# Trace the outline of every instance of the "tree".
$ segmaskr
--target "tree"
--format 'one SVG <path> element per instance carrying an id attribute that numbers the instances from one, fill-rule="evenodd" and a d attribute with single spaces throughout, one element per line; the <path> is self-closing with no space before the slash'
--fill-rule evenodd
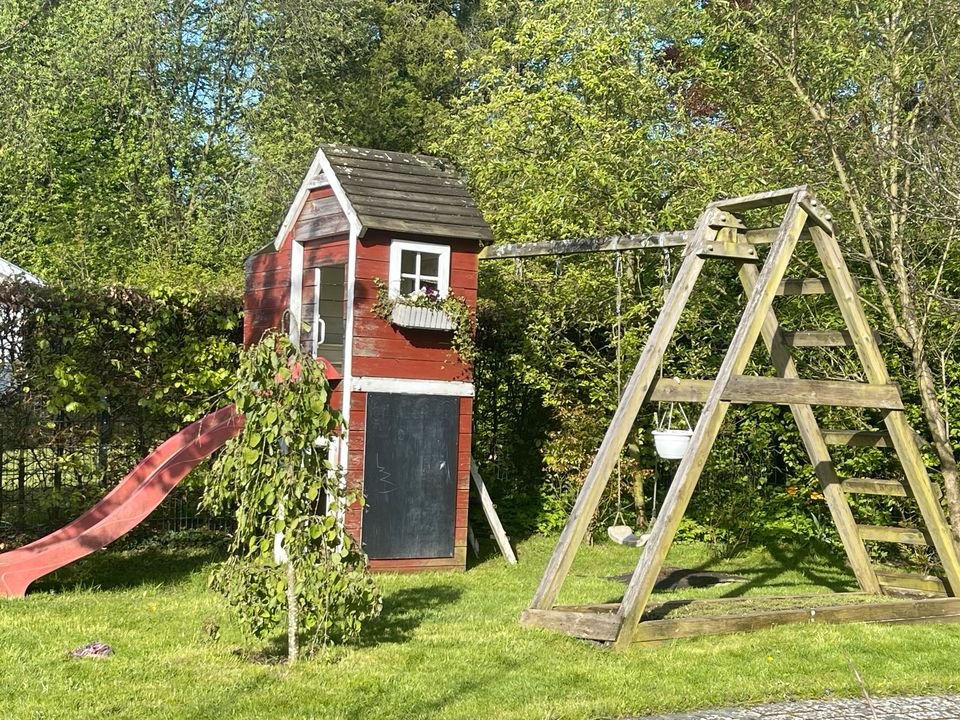
<path id="1" fill-rule="evenodd" d="M 958 211 L 956 185 L 944 171 L 956 166 L 958 127 L 953 120 L 957 107 L 955 79 L 960 68 L 960 26 L 955 6 L 938 0 L 916 3 L 893 0 L 852 0 L 814 9 L 787 2 L 719 4 L 709 12 L 720 22 L 712 28 L 737 58 L 731 65 L 743 84 L 748 78 L 768 96 L 757 101 L 753 110 L 784 140 L 801 135 L 808 168 L 830 168 L 829 189 L 840 204 L 840 226 L 852 228 L 857 244 L 847 251 L 862 260 L 876 291 L 876 309 L 894 341 L 904 349 L 918 393 L 920 406 L 941 468 L 951 525 L 960 535 L 960 487 L 948 413 L 958 325 L 956 290 L 960 268 L 954 261 Z"/>
<path id="2" fill-rule="evenodd" d="M 344 487 L 339 469 L 330 461 L 330 444 L 343 429 L 342 416 L 330 407 L 330 388 L 320 363 L 298 350 L 284 335 L 270 334 L 245 353 L 231 397 L 244 421 L 242 432 L 228 443 L 217 460 L 205 499 L 214 509 L 232 510 L 237 521 L 229 559 L 213 573 L 212 581 L 238 613 L 243 627 L 262 638 L 280 627 L 286 626 L 289 663 L 297 661 L 301 636 L 311 649 L 358 636 L 363 621 L 380 613 L 380 596 L 367 570 L 366 557 L 342 527 L 341 512 L 361 497 Z"/>

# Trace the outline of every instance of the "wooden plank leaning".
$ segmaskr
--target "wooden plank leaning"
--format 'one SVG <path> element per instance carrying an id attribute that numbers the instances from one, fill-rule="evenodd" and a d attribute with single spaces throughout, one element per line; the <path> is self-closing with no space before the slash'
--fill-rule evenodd
<path id="1" fill-rule="evenodd" d="M 714 386 L 706 400 L 686 453 L 681 461 L 651 534 L 628 586 L 618 613 L 621 623 L 615 647 L 623 648 L 631 642 L 663 563 L 722 423 L 729 404 L 721 400 L 722 393 L 732 376 L 741 374 L 747 363 L 775 294 L 808 217 L 800 207 L 801 196 L 806 195 L 806 188 L 797 188 L 790 198 L 780 229 L 759 274 L 756 288 L 749 298 L 726 355 L 718 371 Z M 722 206 L 733 211 L 739 206 L 735 200 Z M 752 202 L 775 204 L 766 198 L 756 197 Z"/>
<path id="2" fill-rule="evenodd" d="M 623 392 L 618 406 L 533 598 L 529 607 L 544 610 L 552 607 L 596 510 L 605 487 L 632 428 L 651 383 L 656 377 L 661 359 L 699 276 L 705 261 L 690 250 L 706 240 L 713 240 L 717 232 L 709 226 L 717 211 L 714 205 L 709 205 L 700 217 L 684 258 L 639 360 Z"/>
<path id="3" fill-rule="evenodd" d="M 850 565 L 861 589 L 866 593 L 879 594 L 880 587 L 867 552 L 829 452 L 811 406 L 807 404 L 790 404 L 790 408 L 806 451 L 819 481 Z M 800 378 L 789 348 L 783 339 L 783 332 L 772 307 L 767 312 L 762 328 L 762 335 L 773 365 L 780 377 L 791 379 Z M 757 286 L 759 273 L 755 266 L 743 265 L 740 271 L 740 279 L 746 293 L 749 297 Z"/>
<path id="4" fill-rule="evenodd" d="M 928 474 L 914 438 L 913 430 L 908 424 L 902 411 L 891 411 L 885 414 L 884 423 L 897 453 L 933 544 L 943 566 L 950 594 L 954 596 L 960 595 L 960 553 L 933 492 Z M 811 228 L 811 235 L 840 309 L 849 330 L 869 382 L 877 384 L 889 384 L 889 378 L 885 364 L 835 237 L 818 228 Z"/>
<path id="5" fill-rule="evenodd" d="M 503 555 L 510 564 L 517 564 L 517 559 L 502 525 L 491 497 L 479 472 L 478 466 L 471 454 L 470 463 L 470 474 L 481 501 L 481 505 L 498 547 Z"/>

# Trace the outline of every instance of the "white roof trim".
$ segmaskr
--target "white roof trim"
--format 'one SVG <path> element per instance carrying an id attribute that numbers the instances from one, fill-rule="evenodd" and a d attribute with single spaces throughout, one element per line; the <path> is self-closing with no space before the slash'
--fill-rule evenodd
<path id="1" fill-rule="evenodd" d="M 405 379 L 361 376 L 352 378 L 351 387 L 354 391 L 373 393 L 389 393 L 469 397 L 475 397 L 474 384 L 468 382 L 456 381 Z"/>
<path id="2" fill-rule="evenodd" d="M 274 240 L 275 251 L 280 249 L 286 236 L 291 230 L 302 210 L 310 191 L 314 185 L 315 176 L 321 171 L 320 163 L 323 152 L 319 149 L 302 182 L 297 194 L 288 210 L 284 220 Z"/>
<path id="3" fill-rule="evenodd" d="M 330 163 L 323 153 L 322 148 L 318 152 L 317 159 L 322 167 L 325 178 L 337 198 L 340 205 L 347 217 L 352 231 L 358 237 L 363 237 L 365 230 L 359 218 Z"/>

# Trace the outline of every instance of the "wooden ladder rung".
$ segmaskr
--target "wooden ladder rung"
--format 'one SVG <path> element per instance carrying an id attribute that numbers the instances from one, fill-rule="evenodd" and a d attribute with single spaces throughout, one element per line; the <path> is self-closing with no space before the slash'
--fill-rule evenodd
<path id="1" fill-rule="evenodd" d="M 853 340 L 848 330 L 841 331 L 829 330 L 807 330 L 805 331 L 786 331 L 782 333 L 784 341 L 787 345 L 797 348 L 804 347 L 853 347 Z"/>
<path id="2" fill-rule="evenodd" d="M 828 279 L 824 277 L 818 278 L 786 278 L 781 281 L 777 289 L 776 294 L 781 296 L 825 294 L 832 294 L 833 291 Z"/>
<path id="3" fill-rule="evenodd" d="M 905 497 L 913 496 L 908 486 L 904 481 L 896 479 L 852 478 L 847 478 L 841 481 L 841 486 L 844 491 L 851 494 L 866 494 Z M 936 499 L 940 499 L 942 492 L 941 488 L 935 483 L 931 483 L 931 489 Z"/>
<path id="4" fill-rule="evenodd" d="M 866 447 L 889 448 L 893 446 L 889 433 L 885 432 L 852 430 L 823 430 L 823 437 L 826 445 L 843 445 L 857 447 Z"/>
<path id="5" fill-rule="evenodd" d="M 741 404 L 761 403 L 780 404 L 799 404 L 847 407 L 864 407 L 891 410 L 903 410 L 898 386 L 861 383 L 849 381 L 831 381 L 749 376 L 732 376 L 721 395 L 723 401 Z M 663 378 L 652 383 L 647 399 L 651 401 L 668 402 L 704 402 L 713 384 L 711 380 L 671 379 Z"/>
<path id="6" fill-rule="evenodd" d="M 918 529 L 891 526 L 857 525 L 858 531 L 862 540 L 868 541 L 887 542 L 911 545 L 929 545 L 927 534 Z"/>
<path id="7" fill-rule="evenodd" d="M 915 574 L 883 572 L 877 571 L 876 575 L 880 585 L 886 592 L 891 590 L 912 593 L 921 593 L 933 595 L 946 595 L 946 590 L 942 581 L 935 576 Z"/>
<path id="8" fill-rule="evenodd" d="M 698 252 L 697 255 L 702 258 L 713 258 L 730 259 L 740 261 L 759 263 L 760 261 L 756 246 L 750 243 L 713 241 L 705 243 Z"/>
<path id="9" fill-rule="evenodd" d="M 779 283 L 776 294 L 781 296 L 812 295 L 833 294 L 833 290 L 827 277 L 816 277 L 812 278 L 786 278 Z M 854 279 L 854 286 L 859 288 L 859 282 Z"/>

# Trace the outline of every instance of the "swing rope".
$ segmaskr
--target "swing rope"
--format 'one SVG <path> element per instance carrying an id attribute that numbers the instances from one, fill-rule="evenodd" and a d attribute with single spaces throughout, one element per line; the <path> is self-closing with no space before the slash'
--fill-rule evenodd
<path id="1" fill-rule="evenodd" d="M 622 491 L 622 450 L 617 459 L 616 472 L 616 512 L 613 525 L 607 528 L 608 537 L 615 542 L 622 545 L 638 548 L 643 546 L 649 538 L 649 534 L 638 536 L 629 525 L 624 525 Z M 614 338 L 615 342 L 615 357 L 617 380 L 617 391 L 618 399 L 622 399 L 623 386 L 622 369 L 622 281 L 623 271 L 622 254 L 618 252 L 615 258 L 615 277 L 616 281 Z"/>

